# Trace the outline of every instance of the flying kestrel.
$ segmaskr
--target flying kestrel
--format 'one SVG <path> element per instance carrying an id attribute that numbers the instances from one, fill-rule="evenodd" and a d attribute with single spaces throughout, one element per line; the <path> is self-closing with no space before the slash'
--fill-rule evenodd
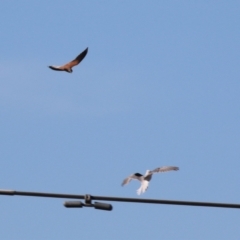
<path id="1" fill-rule="evenodd" d="M 179 170 L 179 168 L 174 166 L 163 166 L 165 167 L 160 167 L 153 170 L 152 171 L 148 170 L 146 172 L 144 176 L 142 174 L 138 173 L 133 174 L 128 177 L 122 182 L 122 186 L 126 185 L 127 184 L 133 179 L 137 180 L 141 182 L 141 186 L 140 187 L 137 191 L 138 196 L 139 195 L 147 190 L 148 186 L 153 174 L 156 173 L 170 171 L 175 170 L 175 171 Z"/>
<path id="2" fill-rule="evenodd" d="M 71 73 L 73 72 L 72 67 L 73 67 L 79 64 L 84 58 L 87 55 L 88 49 L 87 47 L 83 52 L 78 55 L 75 59 L 68 63 L 64 65 L 60 66 L 49 66 L 49 68 L 51 68 L 53 70 L 61 71 L 65 71 Z"/>

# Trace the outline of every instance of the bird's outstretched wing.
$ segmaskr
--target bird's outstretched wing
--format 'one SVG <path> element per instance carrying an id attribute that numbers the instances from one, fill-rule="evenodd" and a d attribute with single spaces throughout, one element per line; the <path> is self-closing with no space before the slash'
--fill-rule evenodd
<path id="1" fill-rule="evenodd" d="M 61 71 L 65 71 L 66 69 L 70 69 L 75 66 L 79 64 L 85 57 L 87 55 L 88 49 L 87 47 L 83 52 L 78 55 L 75 59 L 68 63 L 64 65 L 60 66 L 49 66 L 49 68 L 51 68 L 53 70 Z"/>
<path id="2" fill-rule="evenodd" d="M 179 170 L 179 167 L 173 166 L 162 166 L 164 167 L 160 167 L 155 169 L 151 171 L 150 170 L 150 174 L 152 174 L 162 172 L 170 171 L 174 170 L 175 171 Z"/>
<path id="3" fill-rule="evenodd" d="M 87 54 L 88 50 L 88 48 L 86 48 L 83 52 L 78 55 L 75 59 L 68 63 L 63 66 L 63 67 L 70 68 L 71 68 L 77 65 L 84 59 Z"/>
<path id="4" fill-rule="evenodd" d="M 53 70 L 60 71 L 64 71 L 64 69 L 60 66 L 49 66 L 49 68 L 51 68 Z"/>
<path id="5" fill-rule="evenodd" d="M 133 174 L 128 177 L 124 179 L 121 185 L 123 186 L 127 184 L 133 179 L 141 181 L 141 178 L 143 175 L 139 173 L 134 173 L 136 174 Z"/>

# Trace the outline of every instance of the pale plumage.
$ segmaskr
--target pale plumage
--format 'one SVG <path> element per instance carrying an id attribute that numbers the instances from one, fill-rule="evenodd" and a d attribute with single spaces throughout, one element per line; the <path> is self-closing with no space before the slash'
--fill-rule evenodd
<path id="1" fill-rule="evenodd" d="M 139 195 L 147 190 L 148 186 L 153 174 L 156 173 L 170 171 L 175 171 L 179 170 L 179 168 L 174 166 L 163 166 L 165 167 L 160 167 L 153 170 L 152 171 L 148 170 L 146 172 L 144 176 L 142 174 L 138 173 L 133 174 L 128 177 L 127 178 L 123 180 L 122 185 L 123 186 L 127 184 L 132 180 L 137 180 L 141 182 L 141 186 L 140 187 L 137 191 L 138 196 Z"/>
<path id="2" fill-rule="evenodd" d="M 88 48 L 86 48 L 83 52 L 78 55 L 75 59 L 68 63 L 64 65 L 60 66 L 49 66 L 49 68 L 51 68 L 53 70 L 61 71 L 65 71 L 71 73 L 73 72 L 72 67 L 76 66 L 77 65 L 84 59 L 87 54 L 88 50 Z"/>

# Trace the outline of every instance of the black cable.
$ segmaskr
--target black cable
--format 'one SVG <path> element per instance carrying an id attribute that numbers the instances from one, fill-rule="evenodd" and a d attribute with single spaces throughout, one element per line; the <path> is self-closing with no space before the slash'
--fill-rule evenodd
<path id="1" fill-rule="evenodd" d="M 91 199 L 94 200 L 102 200 L 106 201 L 125 202 L 140 203 L 161 204 L 175 205 L 194 206 L 214 207 L 229 208 L 240 208 L 240 204 L 225 203 L 203 202 L 184 201 L 172 200 L 147 199 L 137 198 L 127 198 L 119 197 L 97 196 L 92 196 L 91 194 Z M 56 198 L 75 199 L 85 199 L 85 195 L 68 194 L 54 193 L 32 192 L 19 191 L 11 190 L 0 190 L 0 195 L 16 195 L 23 196 L 44 197 Z"/>

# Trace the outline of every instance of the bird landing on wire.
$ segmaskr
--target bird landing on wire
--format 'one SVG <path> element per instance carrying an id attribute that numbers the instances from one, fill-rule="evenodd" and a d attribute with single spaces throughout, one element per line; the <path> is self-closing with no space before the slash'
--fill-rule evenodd
<path id="1" fill-rule="evenodd" d="M 149 183 L 152 178 L 152 176 L 154 173 L 158 173 L 170 171 L 175 171 L 179 170 L 179 167 L 173 166 L 165 166 L 154 169 L 153 171 L 148 170 L 146 171 L 145 175 L 139 174 L 141 173 L 136 173 L 131 175 L 125 179 L 123 180 L 122 185 L 123 186 L 127 184 L 132 180 L 137 180 L 141 182 L 141 186 L 140 187 L 137 191 L 138 196 L 139 195 L 143 193 L 148 189 Z"/>

